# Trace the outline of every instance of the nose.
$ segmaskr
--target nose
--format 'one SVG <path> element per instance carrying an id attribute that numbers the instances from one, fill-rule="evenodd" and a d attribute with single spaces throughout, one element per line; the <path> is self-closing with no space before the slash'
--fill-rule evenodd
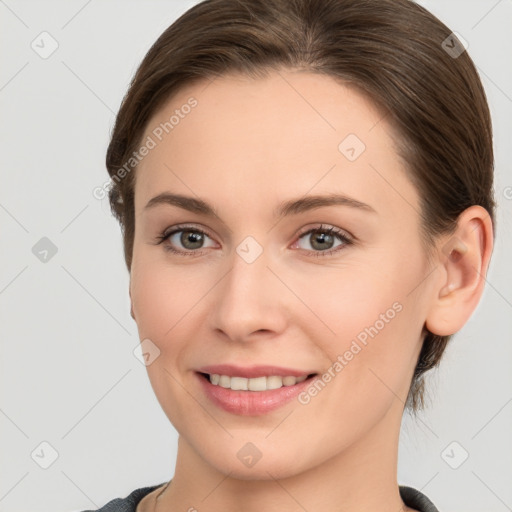
<path id="1" fill-rule="evenodd" d="M 231 267 L 215 288 L 215 292 L 212 296 L 213 305 L 210 319 L 212 328 L 228 340 L 240 342 L 246 342 L 264 338 L 270 338 L 277 335 L 285 330 L 289 319 L 289 303 L 290 298 L 286 293 L 286 288 L 273 270 L 265 251 L 254 261 L 248 262 L 237 253 L 232 254 Z"/>

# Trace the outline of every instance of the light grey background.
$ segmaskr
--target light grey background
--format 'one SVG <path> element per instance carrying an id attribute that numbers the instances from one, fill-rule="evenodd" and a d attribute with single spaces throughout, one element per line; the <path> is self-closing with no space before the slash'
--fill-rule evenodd
<path id="1" fill-rule="evenodd" d="M 177 436 L 155 398 L 144 367 L 132 353 L 139 342 L 136 326 L 129 313 L 128 274 L 124 266 L 120 229 L 110 213 L 107 199 L 97 200 L 91 191 L 109 179 L 103 163 L 114 116 L 136 67 L 161 32 L 197 1 L 162 1 L 90 0 L 46 1 L 0 0 L 0 91 L 1 121 L 0 256 L 1 394 L 0 415 L 1 443 L 0 512 L 35 511 L 75 511 L 99 507 L 115 497 L 124 497 L 135 488 L 162 483 L 173 477 Z M 421 2 L 469 43 L 468 51 L 479 68 L 493 115 L 496 154 L 497 240 L 482 301 L 466 326 L 455 336 L 438 371 L 432 372 L 429 381 L 433 403 L 417 422 L 405 416 L 400 446 L 399 483 L 411 485 L 425 492 L 441 511 L 512 511 L 512 335 L 512 273 L 510 269 L 512 202 L 512 29 L 512 1 L 429 1 Z M 44 236 L 58 248 L 45 264 L 32 251 Z M 50 50 L 54 40 L 59 46 L 47 59 L 39 55 Z M 59 456 L 46 470 L 40 466 L 51 462 L 54 449 Z"/>

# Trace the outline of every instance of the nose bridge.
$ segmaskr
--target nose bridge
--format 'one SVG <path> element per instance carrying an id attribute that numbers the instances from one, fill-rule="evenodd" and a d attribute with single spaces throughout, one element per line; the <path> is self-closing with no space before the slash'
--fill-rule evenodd
<path id="1" fill-rule="evenodd" d="M 230 338 L 242 341 L 258 330 L 278 332 L 284 327 L 285 315 L 282 300 L 282 291 L 278 290 L 280 282 L 268 268 L 271 264 L 268 252 L 252 237 L 246 237 L 235 249 L 230 260 L 231 268 L 224 277 L 215 297 L 213 321 L 214 327 L 221 330 Z"/>

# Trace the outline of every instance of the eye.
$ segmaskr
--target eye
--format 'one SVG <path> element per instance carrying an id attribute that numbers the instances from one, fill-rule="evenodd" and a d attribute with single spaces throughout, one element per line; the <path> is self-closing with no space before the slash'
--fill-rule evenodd
<path id="1" fill-rule="evenodd" d="M 322 256 L 329 255 L 344 249 L 347 246 L 353 244 L 352 239 L 345 233 L 339 229 L 332 226 L 326 226 L 322 225 L 320 226 L 301 233 L 298 241 L 294 244 L 293 248 L 297 247 L 309 251 L 313 251 L 313 256 Z M 301 239 L 304 239 L 306 247 L 300 245 Z M 335 245 L 337 238 L 339 243 Z"/>
<path id="2" fill-rule="evenodd" d="M 190 226 L 175 226 L 171 229 L 165 230 L 161 235 L 157 236 L 157 244 L 163 244 L 165 250 L 179 255 L 188 256 L 199 256 L 204 253 L 203 249 L 210 247 L 215 247 L 215 244 L 210 236 L 204 231 L 198 228 Z M 350 236 L 336 227 L 320 225 L 320 226 L 303 231 L 299 235 L 299 240 L 291 247 L 306 250 L 312 256 L 326 256 L 337 252 L 354 243 Z M 302 239 L 304 239 L 306 247 L 300 244 Z M 211 245 L 204 245 L 209 240 Z M 340 241 L 336 246 L 336 240 Z"/>
<path id="3" fill-rule="evenodd" d="M 204 252 L 200 250 L 207 247 L 215 247 L 215 242 L 208 246 L 204 245 L 207 240 L 213 241 L 207 233 L 200 229 L 189 226 L 175 226 L 171 231 L 167 230 L 157 237 L 157 244 L 162 244 L 167 241 L 164 245 L 164 249 L 168 251 L 182 255 L 200 255 Z"/>

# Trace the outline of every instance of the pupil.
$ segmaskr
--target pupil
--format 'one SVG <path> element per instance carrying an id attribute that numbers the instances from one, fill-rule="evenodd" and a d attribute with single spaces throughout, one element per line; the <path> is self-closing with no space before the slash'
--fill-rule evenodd
<path id="1" fill-rule="evenodd" d="M 313 235 L 313 239 L 314 243 L 312 243 L 313 248 L 314 247 L 318 240 L 320 242 L 320 246 L 315 248 L 324 249 L 325 249 L 325 244 L 323 247 L 321 244 L 330 243 L 328 242 L 332 243 L 332 239 L 333 239 L 332 235 L 327 234 L 323 233 L 319 233 L 321 234 Z"/>
<path id="2" fill-rule="evenodd" d="M 181 243 L 186 247 L 190 249 L 194 249 L 200 247 L 202 243 L 202 234 L 200 233 L 188 231 L 184 231 L 181 237 Z M 191 243 L 192 247 L 188 244 Z"/>

